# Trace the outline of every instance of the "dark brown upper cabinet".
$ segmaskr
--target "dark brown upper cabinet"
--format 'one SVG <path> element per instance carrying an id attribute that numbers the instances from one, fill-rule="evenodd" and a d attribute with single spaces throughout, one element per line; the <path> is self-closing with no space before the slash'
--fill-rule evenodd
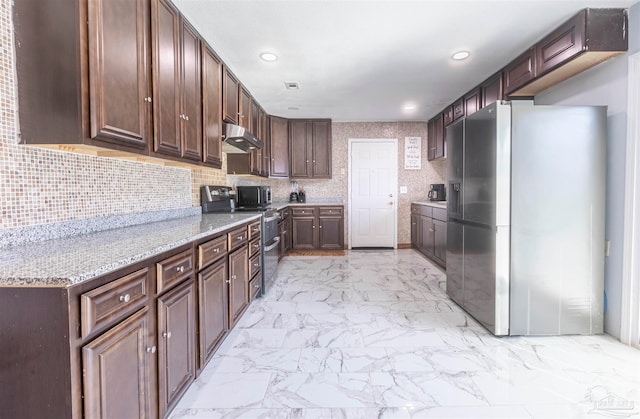
<path id="1" fill-rule="evenodd" d="M 332 164 L 331 157 L 331 120 L 295 120 L 289 120 L 289 159 L 290 177 L 295 178 L 331 178 L 332 174 L 331 168 Z"/>
<path id="2" fill-rule="evenodd" d="M 443 122 L 445 127 L 452 123 L 454 120 L 454 116 L 453 105 L 450 105 L 442 112 L 443 116 Z"/>
<path id="3" fill-rule="evenodd" d="M 200 43 L 198 34 L 181 16 L 173 4 L 166 0 L 157 0 L 152 3 L 152 29 L 155 61 L 154 82 L 154 154 L 182 158 L 197 161 L 202 161 L 201 89 Z"/>
<path id="4" fill-rule="evenodd" d="M 474 113 L 482 107 L 481 98 L 481 89 L 478 87 L 465 95 L 464 100 L 464 115 L 468 116 Z"/>
<path id="5" fill-rule="evenodd" d="M 287 119 L 274 116 L 270 116 L 270 161 L 271 159 L 269 174 L 270 177 L 280 177 L 285 178 L 289 177 L 289 138 L 288 123 Z"/>
<path id="6" fill-rule="evenodd" d="M 464 98 L 460 98 L 460 99 L 456 101 L 453 105 L 453 119 L 454 121 L 465 116 L 465 102 Z"/>
<path id="7" fill-rule="evenodd" d="M 223 112 L 223 120 L 230 123 L 238 124 L 239 95 L 240 85 L 237 78 L 233 74 L 225 65 L 223 71 L 223 98 L 222 102 Z"/>
<path id="8" fill-rule="evenodd" d="M 238 110 L 238 125 L 246 129 L 250 132 L 255 135 L 251 130 L 252 113 L 252 99 L 250 93 L 243 87 L 245 86 L 239 85 Z"/>
<path id="9" fill-rule="evenodd" d="M 427 154 L 428 160 L 435 160 L 445 158 L 445 139 L 444 120 L 445 114 L 441 113 L 435 117 L 428 121 L 427 130 L 428 128 L 428 136 L 427 140 L 428 146 Z"/>
<path id="10" fill-rule="evenodd" d="M 220 169 L 222 166 L 222 151 L 221 147 L 222 129 L 221 125 L 222 91 L 222 66 L 221 61 L 209 47 L 202 43 L 202 97 L 203 119 L 203 161 L 205 165 Z"/>
<path id="11" fill-rule="evenodd" d="M 480 87 L 480 94 L 482 102 L 482 108 L 487 106 L 493 103 L 503 99 L 503 84 L 502 71 L 498 72 L 483 82 Z"/>
<path id="12" fill-rule="evenodd" d="M 532 96 L 552 86 L 589 68 L 624 52 L 628 49 L 628 31 L 627 12 L 623 9 L 584 9 L 541 40 L 534 46 L 535 52 L 536 79 L 527 84 L 523 88 L 508 92 L 513 97 Z"/>
<path id="13" fill-rule="evenodd" d="M 535 52 L 535 48 L 530 48 L 509 64 L 503 69 L 504 92 L 507 96 L 512 92 L 525 85 L 536 77 Z"/>
<path id="14" fill-rule="evenodd" d="M 77 0 L 59 0 L 54 2 L 31 0 L 22 0 L 13 4 L 18 102 L 20 121 L 20 141 L 25 144 L 60 145 L 62 149 L 70 149 L 66 145 L 77 145 L 79 149 L 86 145 L 147 155 L 151 128 L 151 78 L 149 28 L 149 0 L 133 0 L 125 2 L 91 1 L 81 7 Z M 101 150 L 93 149 L 99 155 Z"/>

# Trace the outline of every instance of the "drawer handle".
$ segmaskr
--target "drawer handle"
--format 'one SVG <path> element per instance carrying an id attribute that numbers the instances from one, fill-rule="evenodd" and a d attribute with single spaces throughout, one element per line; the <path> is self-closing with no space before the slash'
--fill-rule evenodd
<path id="1" fill-rule="evenodd" d="M 256 249 L 257 249 L 261 246 L 259 244 L 255 244 L 252 246 Z"/>
<path id="2" fill-rule="evenodd" d="M 254 288 L 259 289 L 260 287 L 260 285 L 259 284 L 255 284 L 254 287 Z"/>
<path id="3" fill-rule="evenodd" d="M 176 271 L 180 273 L 184 273 L 185 269 L 183 265 L 182 265 L 178 267 L 177 266 Z"/>
<path id="4" fill-rule="evenodd" d="M 131 298 L 129 294 L 124 294 L 126 295 L 122 295 L 119 297 L 119 301 L 122 302 L 128 303 L 129 302 Z"/>
<path id="5" fill-rule="evenodd" d="M 258 263 L 254 263 L 253 265 L 254 267 L 258 267 L 261 265 Z"/>
<path id="6" fill-rule="evenodd" d="M 157 349 L 155 345 L 151 347 L 147 347 L 146 350 L 147 353 L 156 353 Z"/>
<path id="7" fill-rule="evenodd" d="M 167 339 L 170 339 L 171 337 L 171 332 L 163 332 L 162 336 Z"/>
<path id="8" fill-rule="evenodd" d="M 238 241 L 239 240 L 242 240 L 243 238 L 243 236 L 241 235 L 239 236 L 237 236 Z"/>
<path id="9" fill-rule="evenodd" d="M 231 282 L 231 280 L 226 280 L 225 282 L 228 284 L 232 283 Z"/>
<path id="10" fill-rule="evenodd" d="M 218 248 L 214 248 L 213 251 L 215 253 L 219 253 L 220 249 Z"/>

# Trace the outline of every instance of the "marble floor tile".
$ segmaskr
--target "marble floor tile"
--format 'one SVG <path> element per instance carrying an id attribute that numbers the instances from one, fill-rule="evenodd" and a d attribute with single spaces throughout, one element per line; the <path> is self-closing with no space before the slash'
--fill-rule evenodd
<path id="1" fill-rule="evenodd" d="M 280 263 L 274 285 L 250 306 L 171 414 L 171 418 L 217 419 L 235 418 L 314 419 L 513 418 L 567 418 L 640 417 L 640 351 L 623 345 L 611 336 L 507 337 L 496 338 L 446 296 L 446 275 L 417 252 L 407 249 L 379 251 L 348 251 L 342 257 L 285 257 Z"/>

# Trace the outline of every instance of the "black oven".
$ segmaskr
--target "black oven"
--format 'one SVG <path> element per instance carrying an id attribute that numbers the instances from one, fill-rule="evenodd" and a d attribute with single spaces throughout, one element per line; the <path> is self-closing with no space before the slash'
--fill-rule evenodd
<path id="1" fill-rule="evenodd" d="M 268 186 L 237 186 L 236 189 L 237 193 L 236 196 L 237 208 L 257 208 L 268 207 L 271 203 L 271 188 Z"/>

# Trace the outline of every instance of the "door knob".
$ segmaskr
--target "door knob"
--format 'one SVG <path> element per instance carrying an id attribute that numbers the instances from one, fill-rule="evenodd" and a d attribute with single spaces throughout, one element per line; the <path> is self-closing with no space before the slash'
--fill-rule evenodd
<path id="1" fill-rule="evenodd" d="M 389 197 L 392 198 L 393 196 L 393 194 L 389 194 Z"/>
<path id="2" fill-rule="evenodd" d="M 393 201 L 391 201 L 390 200 L 389 205 L 393 205 Z"/>

